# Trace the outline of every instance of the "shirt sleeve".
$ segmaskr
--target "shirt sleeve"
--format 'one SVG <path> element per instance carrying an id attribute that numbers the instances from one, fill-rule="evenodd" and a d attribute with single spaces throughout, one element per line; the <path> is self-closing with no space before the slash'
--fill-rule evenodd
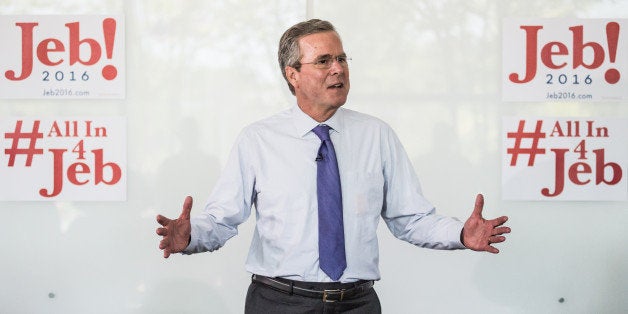
<path id="1" fill-rule="evenodd" d="M 249 161 L 251 145 L 245 129 L 238 137 L 225 166 L 212 192 L 202 213 L 191 219 L 191 242 L 182 253 L 190 254 L 216 250 L 223 246 L 226 241 L 238 233 L 237 226 L 247 220 L 250 215 L 252 205 L 255 198 L 254 188 L 255 184 L 255 177 L 252 165 Z"/>
<path id="2" fill-rule="evenodd" d="M 405 151 L 398 138 L 392 129 L 388 128 L 382 131 L 382 152 L 385 183 L 384 190 L 384 201 L 381 215 L 390 230 L 395 237 L 421 247 L 436 249 L 465 249 L 460 240 L 461 233 L 464 223 L 455 218 L 443 216 L 436 213 L 434 206 L 423 197 L 420 184 L 413 167 Z"/>

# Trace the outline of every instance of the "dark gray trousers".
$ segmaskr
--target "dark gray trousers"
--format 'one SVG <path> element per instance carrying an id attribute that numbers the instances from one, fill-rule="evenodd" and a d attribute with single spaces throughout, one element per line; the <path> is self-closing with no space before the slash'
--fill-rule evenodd
<path id="1" fill-rule="evenodd" d="M 360 313 L 377 314 L 381 313 L 381 308 L 379 299 L 374 289 L 369 289 L 349 300 L 333 302 L 325 302 L 321 299 L 310 298 L 297 295 L 291 295 L 281 292 L 262 284 L 253 282 L 249 286 L 246 298 L 245 309 L 245 314 L 261 314 L 270 313 L 274 314 L 285 313 L 341 313 L 356 314 Z"/>

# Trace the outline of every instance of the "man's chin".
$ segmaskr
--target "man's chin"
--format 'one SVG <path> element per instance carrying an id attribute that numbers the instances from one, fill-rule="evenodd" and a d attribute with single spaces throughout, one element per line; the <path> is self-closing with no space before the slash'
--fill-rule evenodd
<path id="1" fill-rule="evenodd" d="M 343 97 L 339 97 L 332 99 L 329 103 L 334 107 L 338 108 L 345 104 L 347 99 L 347 97 L 345 96 Z"/>

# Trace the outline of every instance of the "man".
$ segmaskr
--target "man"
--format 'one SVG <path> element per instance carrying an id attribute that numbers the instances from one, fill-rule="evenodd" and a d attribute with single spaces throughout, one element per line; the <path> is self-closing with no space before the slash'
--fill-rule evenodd
<path id="1" fill-rule="evenodd" d="M 254 205 L 256 212 L 256 227 L 245 268 L 253 274 L 244 309 L 248 313 L 350 312 L 363 313 L 379 313 L 382 309 L 372 284 L 380 278 L 378 266 L 377 225 L 381 216 L 395 236 L 418 246 L 439 249 L 469 249 L 499 253 L 491 244 L 503 242 L 510 228 L 503 226 L 508 217 L 489 220 L 482 219 L 483 197 L 478 194 L 473 212 L 464 224 L 456 219 L 437 215 L 432 205 L 422 197 L 420 186 L 411 164 L 396 135 L 388 125 L 376 118 L 340 107 L 346 102 L 350 86 L 348 60 L 338 34 L 328 21 L 311 20 L 294 25 L 285 32 L 279 43 L 279 59 L 280 67 L 291 91 L 296 97 L 297 106 L 246 127 L 238 137 L 224 170 L 202 214 L 190 220 L 192 198 L 187 196 L 180 218 L 172 220 L 159 215 L 157 234 L 163 237 L 159 246 L 165 257 L 178 252 L 189 254 L 218 249 L 237 232 L 237 226 L 247 219 Z"/>

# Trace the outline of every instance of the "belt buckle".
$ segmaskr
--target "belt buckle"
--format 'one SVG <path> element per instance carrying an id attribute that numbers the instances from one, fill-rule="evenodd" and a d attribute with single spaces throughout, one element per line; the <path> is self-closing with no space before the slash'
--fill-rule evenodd
<path id="1" fill-rule="evenodd" d="M 331 302 L 342 301 L 344 297 L 345 289 L 335 289 L 333 290 L 323 290 L 323 302 Z M 330 299 L 330 297 L 336 297 L 339 296 L 339 299 Z"/>

